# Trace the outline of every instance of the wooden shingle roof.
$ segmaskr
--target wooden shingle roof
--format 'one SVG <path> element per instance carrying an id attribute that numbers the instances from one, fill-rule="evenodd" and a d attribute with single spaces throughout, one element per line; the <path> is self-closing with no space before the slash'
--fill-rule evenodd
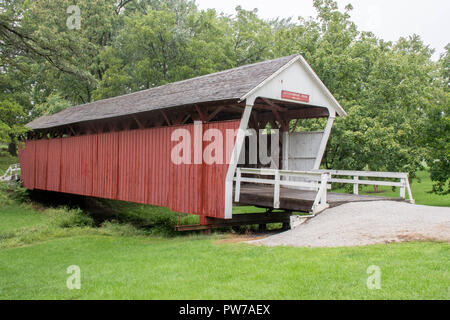
<path id="1" fill-rule="evenodd" d="M 27 124 L 30 129 L 45 129 L 88 121 L 112 118 L 155 110 L 200 103 L 239 99 L 263 82 L 298 55 L 289 56 L 244 66 L 169 84 L 125 95 L 71 107 L 53 115 L 41 117 Z"/>

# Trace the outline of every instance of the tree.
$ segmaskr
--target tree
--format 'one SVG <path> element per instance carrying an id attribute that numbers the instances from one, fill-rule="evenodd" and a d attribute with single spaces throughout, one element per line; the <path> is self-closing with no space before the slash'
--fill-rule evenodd
<path id="1" fill-rule="evenodd" d="M 26 115 L 23 111 L 22 107 L 15 101 L 11 99 L 7 99 L 3 100 L 0 100 L 0 114 L 2 115 L 0 119 L 0 142 L 4 142 L 8 143 L 8 151 L 12 156 L 17 156 L 17 137 L 23 134 L 27 131 L 26 127 L 22 124 L 20 124 L 24 122 L 22 120 L 26 118 Z"/>
<path id="2" fill-rule="evenodd" d="M 63 92 L 73 103 L 84 103 L 92 101 L 92 92 L 96 87 L 96 82 L 101 79 L 105 70 L 101 69 L 98 64 L 100 49 L 108 44 L 111 40 L 119 23 L 119 16 L 116 12 L 118 6 L 123 5 L 123 1 L 118 3 L 114 0 L 104 0 L 96 1 L 94 6 L 89 0 L 79 0 L 76 4 L 80 11 L 81 23 L 80 28 L 70 29 L 67 24 L 70 14 L 66 11 L 74 2 L 69 0 L 37 1 L 18 1 L 6 0 L 2 5 L 2 13 L 0 17 L 0 36 L 2 47 L 1 53 L 3 59 L 14 61 L 18 56 L 30 58 L 34 63 L 31 67 L 38 76 L 35 80 L 38 86 L 50 88 L 49 92 L 56 90 Z"/>
<path id="3" fill-rule="evenodd" d="M 46 115 L 51 115 L 61 111 L 71 106 L 71 104 L 67 100 L 62 98 L 58 93 L 53 93 L 48 96 L 46 101 L 45 102 L 35 106 L 32 111 L 32 117 L 35 118 Z"/>
<path id="4" fill-rule="evenodd" d="M 271 58 L 273 55 L 271 51 L 273 36 L 271 27 L 269 23 L 257 17 L 257 9 L 250 11 L 244 10 L 239 5 L 236 9 L 236 16 L 230 20 L 230 24 L 232 32 L 232 53 L 234 62 L 234 66 L 238 66 L 252 63 Z"/>
<path id="5" fill-rule="evenodd" d="M 428 109 L 427 116 L 427 121 L 423 135 L 423 141 L 429 151 L 427 162 L 430 168 L 431 179 L 435 182 L 433 186 L 433 192 L 445 195 L 450 193 L 450 97 L 449 93 L 450 73 L 450 45 L 446 45 L 446 52 L 442 54 L 438 64 L 440 75 L 435 82 L 433 96 L 437 98 L 435 103 Z"/>
<path id="6" fill-rule="evenodd" d="M 31 97 L 31 93 L 32 87 L 27 75 L 22 72 L 18 67 L 22 68 L 25 62 L 21 59 L 16 59 L 15 65 L 11 65 L 6 61 L 2 60 L 0 67 L 0 142 L 7 143 L 9 153 L 15 157 L 17 154 L 17 143 L 18 137 L 27 131 L 24 125 L 29 119 L 29 114 L 32 108 Z"/>
<path id="7" fill-rule="evenodd" d="M 340 11 L 335 0 L 313 0 L 318 17 L 310 18 L 264 20 L 259 17 L 256 9 L 247 11 L 238 6 L 234 15 L 224 15 L 212 10 L 200 11 L 192 0 L 77 0 L 76 4 L 80 10 L 81 24 L 80 29 L 69 29 L 66 24 L 68 7 L 74 3 L 70 0 L 37 1 L 19 0 L 5 0 L 0 3 L 0 101 L 6 118 L 0 121 L 0 138 L 13 145 L 22 131 L 24 123 L 40 115 L 53 113 L 73 105 L 128 93 L 272 58 L 298 53 L 302 54 L 348 113 L 348 117 L 336 120 L 324 159 L 324 165 L 330 168 L 343 169 L 406 171 L 413 175 L 427 164 L 435 184 L 434 192 L 448 193 L 449 164 L 448 137 L 449 46 L 437 64 L 430 59 L 433 52 L 416 34 L 391 43 L 378 38 L 369 32 L 361 32 L 350 18 L 351 4 Z M 323 119 L 298 122 L 303 130 L 316 130 L 324 126 Z"/>
<path id="8" fill-rule="evenodd" d="M 219 16 L 215 10 L 199 11 L 187 1 L 184 6 L 175 0 L 166 4 L 156 1 L 149 1 L 142 3 L 128 12 L 124 11 L 123 26 L 111 45 L 104 48 L 100 54 L 100 67 L 106 70 L 94 93 L 95 100 L 153 87 L 258 61 L 271 57 L 270 48 L 272 34 L 270 24 L 259 19 L 254 11 L 245 11 L 238 6 L 235 17 Z"/>
<path id="9" fill-rule="evenodd" d="M 423 167 L 423 163 L 429 150 L 421 139 L 427 120 L 427 112 L 433 104 L 437 104 L 436 96 L 433 92 L 436 66 L 431 59 L 432 50 L 425 46 L 417 35 L 401 39 L 395 44 L 378 39 L 370 32 L 360 32 L 350 18 L 351 6 L 347 6 L 344 12 L 340 12 L 335 1 L 329 0 L 317 0 L 313 2 L 318 14 L 317 18 L 308 20 L 300 18 L 295 26 L 288 26 L 277 31 L 275 49 L 284 55 L 301 51 L 313 68 L 348 113 L 348 117 L 336 120 L 324 160 L 324 166 L 337 169 L 401 171 L 409 172 L 413 178 L 416 171 Z M 304 129 L 312 128 L 316 129 L 318 122 L 302 121 Z"/>

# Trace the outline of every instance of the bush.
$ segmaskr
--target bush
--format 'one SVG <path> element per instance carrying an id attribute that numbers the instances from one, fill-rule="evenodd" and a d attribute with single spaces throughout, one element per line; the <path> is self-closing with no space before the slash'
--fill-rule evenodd
<path id="1" fill-rule="evenodd" d="M 106 221 L 101 225 L 101 229 L 100 229 L 103 234 L 111 235 L 128 237 L 133 236 L 138 236 L 148 234 L 145 231 L 137 228 L 131 224 L 128 223 L 122 224 L 116 221 Z"/>
<path id="2" fill-rule="evenodd" d="M 92 213 L 98 220 L 105 221 L 115 221 L 126 224 L 130 224 L 139 229 L 149 230 L 152 235 L 171 236 L 176 234 L 175 229 L 177 222 L 178 214 L 166 208 L 156 206 L 119 201 L 102 199 L 89 199 L 90 207 L 86 210 Z M 180 224 L 198 224 L 198 216 L 186 214 L 181 214 L 180 219 Z"/>
<path id="3" fill-rule="evenodd" d="M 28 190 L 22 187 L 19 182 L 0 182 L 0 205 L 10 205 L 15 202 L 24 203 L 28 203 L 29 199 Z"/>
<path id="4" fill-rule="evenodd" d="M 21 182 L 19 181 L 15 181 L 10 183 L 11 189 L 12 190 L 11 197 L 12 199 L 17 201 L 21 203 L 29 203 L 30 201 L 28 189 L 25 188 L 21 186 Z"/>
<path id="5" fill-rule="evenodd" d="M 10 187 L 6 184 L 8 183 L 0 182 L 0 206 L 4 206 L 9 205 L 13 203 L 13 201 L 10 197 L 8 193 L 10 192 Z"/>
<path id="6" fill-rule="evenodd" d="M 58 208 L 56 209 L 49 209 L 45 211 L 45 214 L 50 217 L 50 224 L 53 226 L 62 228 L 81 227 L 91 227 L 95 224 L 92 218 L 86 214 L 85 214 L 79 209 L 74 209 L 70 210 L 66 208 Z"/>

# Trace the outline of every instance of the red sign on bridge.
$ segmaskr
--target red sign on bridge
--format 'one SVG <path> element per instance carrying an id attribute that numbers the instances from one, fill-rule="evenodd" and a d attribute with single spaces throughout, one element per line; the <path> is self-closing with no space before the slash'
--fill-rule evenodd
<path id="1" fill-rule="evenodd" d="M 287 91 L 283 90 L 281 95 L 282 99 L 286 99 L 298 101 L 305 102 L 309 103 L 309 100 L 310 96 L 306 94 L 299 93 Z"/>

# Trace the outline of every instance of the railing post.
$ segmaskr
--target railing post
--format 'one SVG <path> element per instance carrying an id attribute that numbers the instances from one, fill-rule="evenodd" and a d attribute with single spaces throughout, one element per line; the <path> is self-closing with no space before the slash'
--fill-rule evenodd
<path id="1" fill-rule="evenodd" d="M 406 197 L 406 180 L 405 178 L 401 178 L 400 181 L 402 184 L 402 186 L 400 188 L 400 198 L 405 199 Z"/>
<path id="2" fill-rule="evenodd" d="M 275 175 L 274 194 L 274 209 L 279 209 L 280 207 L 280 174 L 278 170 L 275 171 Z"/>
<path id="3" fill-rule="evenodd" d="M 327 202 L 327 190 L 328 178 L 328 174 L 322 174 L 321 179 L 321 188 L 318 190 L 322 190 L 321 199 L 320 203 L 323 205 L 325 205 Z"/>
<path id="4" fill-rule="evenodd" d="M 405 179 L 405 187 L 408 192 L 409 201 L 411 204 L 415 204 L 415 199 L 414 201 L 411 189 L 409 182 L 409 176 L 410 175 L 406 174 Z"/>
<path id="5" fill-rule="evenodd" d="M 239 202 L 240 198 L 240 194 L 241 180 L 241 170 L 242 169 L 238 168 L 236 170 L 236 179 L 235 196 L 235 202 Z"/>
<path id="6" fill-rule="evenodd" d="M 359 185 L 358 180 L 359 182 L 359 178 L 358 176 L 354 176 L 353 192 L 354 195 L 358 195 L 359 193 Z"/>

